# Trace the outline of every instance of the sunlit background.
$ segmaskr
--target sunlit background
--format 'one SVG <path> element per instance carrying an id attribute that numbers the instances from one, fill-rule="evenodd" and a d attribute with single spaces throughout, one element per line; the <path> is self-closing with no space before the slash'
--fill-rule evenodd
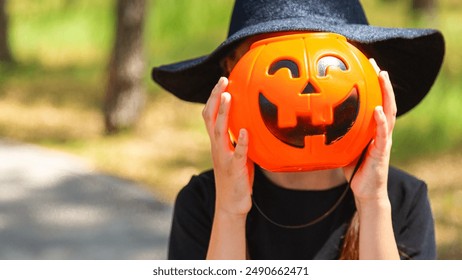
<path id="1" fill-rule="evenodd" d="M 0 137 L 63 151 L 79 157 L 91 164 L 95 169 L 142 183 L 157 198 L 172 205 L 176 194 L 192 175 L 211 167 L 208 139 L 200 114 L 202 106 L 177 100 L 150 81 L 151 66 L 180 61 L 209 53 L 225 39 L 233 0 L 148 0 L 144 28 L 143 52 L 145 64 L 145 74 L 142 82 L 147 92 L 147 101 L 141 115 L 135 126 L 111 135 L 105 133 L 103 106 L 106 91 L 110 58 L 115 36 L 116 16 L 116 0 L 7 0 L 6 11 L 9 17 L 9 42 L 14 63 L 0 63 Z M 462 123 L 460 116 L 462 103 L 462 0 L 434 0 L 436 6 L 430 11 L 412 9 L 411 0 L 362 0 L 371 24 L 379 26 L 436 28 L 442 31 L 446 40 L 446 56 L 440 75 L 431 92 L 417 108 L 399 119 L 395 130 L 392 163 L 427 181 L 437 227 L 438 254 L 440 259 L 462 259 L 462 160 Z"/>

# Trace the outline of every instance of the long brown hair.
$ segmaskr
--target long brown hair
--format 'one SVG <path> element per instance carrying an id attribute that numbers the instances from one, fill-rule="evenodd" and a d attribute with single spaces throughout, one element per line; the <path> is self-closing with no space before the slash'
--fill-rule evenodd
<path id="1" fill-rule="evenodd" d="M 343 243 L 339 259 L 342 260 L 359 260 L 359 225 L 360 227 L 359 220 L 359 216 L 356 210 L 352 218 L 349 226 L 345 234 Z"/>

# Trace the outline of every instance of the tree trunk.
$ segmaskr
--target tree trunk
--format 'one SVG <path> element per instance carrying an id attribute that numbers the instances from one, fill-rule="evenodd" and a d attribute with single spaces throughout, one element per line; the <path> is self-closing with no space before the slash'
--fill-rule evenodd
<path id="1" fill-rule="evenodd" d="M 5 62 L 9 63 L 14 61 L 13 60 L 9 46 L 8 41 L 8 16 L 6 10 L 6 1 L 8 0 L 0 0 L 0 62 Z"/>
<path id="2" fill-rule="evenodd" d="M 116 34 L 115 41 L 109 66 L 109 74 L 104 107 L 106 133 L 111 134 L 116 133 L 122 129 L 132 128 L 138 120 L 145 103 L 145 91 L 142 81 L 144 69 L 143 54 L 143 29 L 145 14 L 146 0 L 117 0 L 117 13 Z"/>
<path id="3" fill-rule="evenodd" d="M 434 9 L 434 8 L 436 5 L 436 1 L 434 0 L 412 0 L 412 7 L 414 10 L 421 11 L 428 11 Z"/>
<path id="4" fill-rule="evenodd" d="M 437 0 L 412 0 L 411 4 L 411 8 L 414 16 L 414 19 L 428 25 L 435 25 L 437 21 Z"/>

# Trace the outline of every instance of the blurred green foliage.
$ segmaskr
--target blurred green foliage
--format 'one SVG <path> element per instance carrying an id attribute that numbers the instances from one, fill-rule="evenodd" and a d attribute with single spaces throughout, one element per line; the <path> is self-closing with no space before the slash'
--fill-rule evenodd
<path id="1" fill-rule="evenodd" d="M 20 0 L 9 2 L 8 11 L 11 17 L 11 43 L 14 55 L 23 64 L 34 68 L 38 65 L 47 69 L 74 69 L 74 73 L 86 73 L 90 76 L 99 75 L 103 77 L 111 47 L 114 30 L 114 1 L 106 0 L 48 0 L 42 1 Z M 447 53 L 441 75 L 427 98 L 415 110 L 399 119 L 395 134 L 395 144 L 392 158 L 397 161 L 405 161 L 415 156 L 441 152 L 446 149 L 459 149 L 462 145 L 462 122 L 458 120 L 459 109 L 462 105 L 462 101 L 460 97 L 462 68 L 462 26 L 459 22 L 462 11 L 462 2 L 453 0 L 440 0 L 436 18 L 432 18 L 430 23 L 419 21 L 409 15 L 409 1 L 394 1 L 362 0 L 371 24 L 385 26 L 434 27 L 443 31 L 447 44 Z M 148 67 L 195 57 L 210 53 L 226 36 L 227 28 L 233 1 L 227 0 L 204 1 L 200 0 L 148 0 L 148 8 L 145 32 L 146 59 Z M 159 94 L 159 88 L 150 81 L 147 68 L 146 81 L 154 93 Z M 35 72 L 23 66 L 19 72 L 26 76 Z"/>
<path id="2" fill-rule="evenodd" d="M 11 23 L 10 22 L 11 33 L 10 40 L 13 51 L 18 60 L 24 63 L 36 63 L 46 66 L 79 66 L 91 64 L 105 64 L 107 57 L 109 53 L 113 35 L 114 15 L 113 1 L 103 0 L 92 1 L 88 0 L 77 1 L 67 0 L 53 0 L 39 1 L 27 0 L 13 1 L 9 0 L 8 7 Z"/>
<path id="3" fill-rule="evenodd" d="M 439 0 L 435 16 L 418 18 L 411 16 L 410 5 L 411 0 L 401 1 L 388 1 L 364 0 L 363 2 L 371 24 L 385 26 L 424 28 L 433 28 L 441 30 L 446 40 L 446 54 L 440 74 L 427 97 L 411 112 L 399 118 L 395 129 L 392 159 L 395 163 L 404 163 L 424 157 L 428 157 L 440 153 L 452 153 L 462 148 L 462 122 L 459 117 L 459 113 L 462 107 L 462 78 L 462 53 L 458 50 L 462 49 L 462 26 L 458 23 L 462 14 L 462 2 L 455 0 Z"/>
<path id="4" fill-rule="evenodd" d="M 226 38 L 228 24 L 233 4 L 233 0 L 216 0 L 212 1 L 194 0 L 158 0 L 150 2 L 151 10 L 147 18 L 146 37 L 146 43 L 151 65 L 157 65 L 195 57 L 207 54 L 213 50 L 218 44 Z"/>
<path id="5" fill-rule="evenodd" d="M 163 191 L 171 201 L 178 189 L 196 172 L 210 167 L 208 141 L 200 116 L 200 108 L 177 102 L 150 80 L 150 70 L 152 66 L 179 61 L 207 54 L 214 50 L 226 37 L 233 0 L 149 0 L 145 30 L 146 83 L 150 93 L 150 108 L 139 129 L 130 134 L 107 138 L 102 137 L 101 106 L 105 87 L 107 66 L 115 30 L 115 0 L 8 0 L 8 11 L 11 20 L 9 40 L 18 65 L 0 65 L 0 136 L 37 143 L 72 152 L 91 160 L 99 168 L 111 173 L 141 181 Z M 430 93 L 416 109 L 398 119 L 394 134 L 392 161 L 396 164 L 409 166 L 421 159 L 432 164 L 435 157 L 443 158 L 447 155 L 462 154 L 462 122 L 459 115 L 462 110 L 462 28 L 460 22 L 462 14 L 462 0 L 439 0 L 436 14 L 431 17 L 411 17 L 410 0 L 362 0 L 371 25 L 402 27 L 437 28 L 443 32 L 446 40 L 446 56 L 440 75 Z M 438 177 L 432 181 L 430 193 L 435 210 L 438 231 L 441 237 L 439 253 L 442 258 L 460 258 L 461 235 L 459 186 L 458 171 L 452 171 L 449 182 L 447 171 L 455 165 L 449 160 L 449 165 L 440 164 Z M 421 173 L 426 175 L 434 173 L 432 166 Z"/>

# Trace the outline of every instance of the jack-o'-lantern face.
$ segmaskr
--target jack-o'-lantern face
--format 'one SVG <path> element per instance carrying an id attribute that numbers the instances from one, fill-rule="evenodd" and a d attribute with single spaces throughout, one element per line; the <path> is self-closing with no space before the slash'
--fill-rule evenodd
<path id="1" fill-rule="evenodd" d="M 376 73 L 366 57 L 340 35 L 329 33 L 300 33 L 269 38 L 254 43 L 251 48 L 238 62 L 231 73 L 228 90 L 232 96 L 230 119 L 230 136 L 236 135 L 240 128 L 246 128 L 249 132 L 249 157 L 263 168 L 275 171 L 311 170 L 344 166 L 353 161 L 361 152 L 372 137 L 375 129 L 372 119 L 374 107 L 381 104 L 381 94 Z"/>

